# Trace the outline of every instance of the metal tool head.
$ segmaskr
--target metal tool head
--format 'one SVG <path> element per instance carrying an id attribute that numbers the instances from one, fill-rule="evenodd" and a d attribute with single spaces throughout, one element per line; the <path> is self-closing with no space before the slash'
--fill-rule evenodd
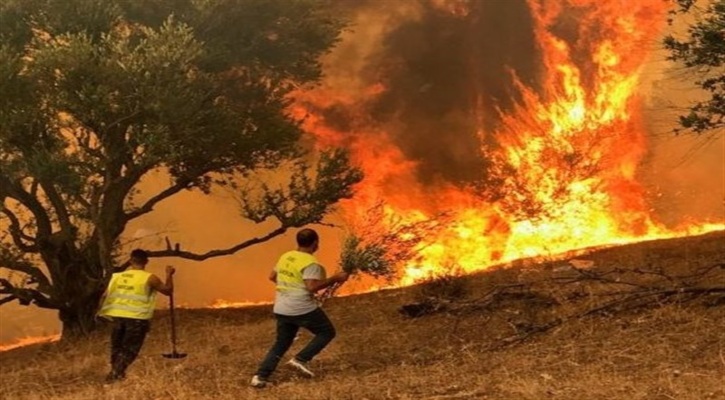
<path id="1" fill-rule="evenodd" d="M 186 357 L 188 355 L 185 353 L 179 353 L 175 351 L 173 351 L 175 352 L 162 354 L 162 355 L 164 358 L 175 359 L 181 359 Z"/>

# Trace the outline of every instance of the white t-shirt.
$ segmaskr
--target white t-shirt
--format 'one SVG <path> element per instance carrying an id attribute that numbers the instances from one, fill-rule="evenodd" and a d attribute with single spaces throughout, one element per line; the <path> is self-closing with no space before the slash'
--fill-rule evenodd
<path id="1" fill-rule="evenodd" d="M 292 316 L 302 315 L 313 311 L 319 307 L 311 292 L 304 293 L 293 291 L 278 291 L 276 293 L 273 311 L 276 314 Z M 326 277 L 326 271 L 320 264 L 314 263 L 302 269 L 302 276 L 304 280 L 324 280 Z"/>

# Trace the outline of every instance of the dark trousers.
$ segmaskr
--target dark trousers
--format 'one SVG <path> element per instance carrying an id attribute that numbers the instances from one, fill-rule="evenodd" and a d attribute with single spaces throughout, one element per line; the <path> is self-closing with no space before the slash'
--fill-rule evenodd
<path id="1" fill-rule="evenodd" d="M 275 314 L 277 322 L 277 331 L 276 340 L 257 370 L 257 375 L 261 378 L 268 378 L 276 368 L 281 359 L 291 346 L 300 328 L 305 328 L 316 336 L 294 357 L 299 361 L 306 362 L 311 360 L 320 352 L 332 341 L 336 334 L 335 328 L 327 316 L 322 309 L 318 308 L 310 313 L 297 316 L 288 316 Z"/>
<path id="2" fill-rule="evenodd" d="M 137 319 L 114 317 L 114 324 L 111 336 L 111 359 L 112 375 L 117 378 L 123 377 L 127 368 L 137 357 L 150 327 L 150 321 Z"/>

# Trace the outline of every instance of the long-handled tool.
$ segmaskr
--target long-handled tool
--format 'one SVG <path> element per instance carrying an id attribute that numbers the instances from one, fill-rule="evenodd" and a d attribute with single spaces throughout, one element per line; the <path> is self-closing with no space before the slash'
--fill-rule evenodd
<path id="1" fill-rule="evenodd" d="M 174 309 L 174 297 L 173 293 L 169 296 L 170 306 L 171 335 L 172 347 L 172 352 L 168 353 L 162 354 L 163 357 L 173 359 L 179 359 L 184 358 L 188 355 L 185 353 L 181 353 L 177 352 L 176 343 L 176 327 Z"/>

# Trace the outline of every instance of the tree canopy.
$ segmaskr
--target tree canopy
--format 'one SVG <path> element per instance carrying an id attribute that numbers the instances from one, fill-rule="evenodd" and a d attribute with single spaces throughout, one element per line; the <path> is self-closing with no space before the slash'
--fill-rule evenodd
<path id="1" fill-rule="evenodd" d="M 231 185 L 253 172 L 290 164 L 288 186 L 264 185 L 246 194 L 242 215 L 255 222 L 276 219 L 279 227 L 263 237 L 241 239 L 237 246 L 197 253 L 175 249 L 151 249 L 152 257 L 175 256 L 198 260 L 229 254 L 280 235 L 290 228 L 319 222 L 335 203 L 352 195 L 352 186 L 362 178 L 359 170 L 351 166 L 345 152 L 334 149 L 320 154 L 314 166 L 309 153 L 300 146 L 301 125 L 286 112 L 292 91 L 316 82 L 321 76 L 320 56 L 331 49 L 344 25 L 322 0 L 303 0 L 7 0 L 0 3 L 0 225 L 7 227 L 7 235 L 0 243 L 0 267 L 21 275 L 20 281 L 0 277 L 0 304 L 13 301 L 59 310 L 65 334 L 85 333 L 93 328 L 93 310 L 110 274 L 118 263 L 118 240 L 129 222 L 153 211 L 156 204 L 185 190 L 198 190 L 208 194 L 216 185 Z M 171 183 L 155 192 L 139 194 L 137 184 L 150 173 L 169 173 Z"/>
<path id="2" fill-rule="evenodd" d="M 672 35 L 667 36 L 664 41 L 665 48 L 670 52 L 669 59 L 681 63 L 693 72 L 696 79 L 695 84 L 706 93 L 705 99 L 692 104 L 687 114 L 681 116 L 679 121 L 682 128 L 698 133 L 722 129 L 725 125 L 725 0 L 714 0 L 706 1 L 704 5 L 696 0 L 675 0 L 678 8 L 672 13 L 676 15 L 687 14 L 694 14 L 695 21 L 688 27 L 687 32 L 683 37 Z"/>

